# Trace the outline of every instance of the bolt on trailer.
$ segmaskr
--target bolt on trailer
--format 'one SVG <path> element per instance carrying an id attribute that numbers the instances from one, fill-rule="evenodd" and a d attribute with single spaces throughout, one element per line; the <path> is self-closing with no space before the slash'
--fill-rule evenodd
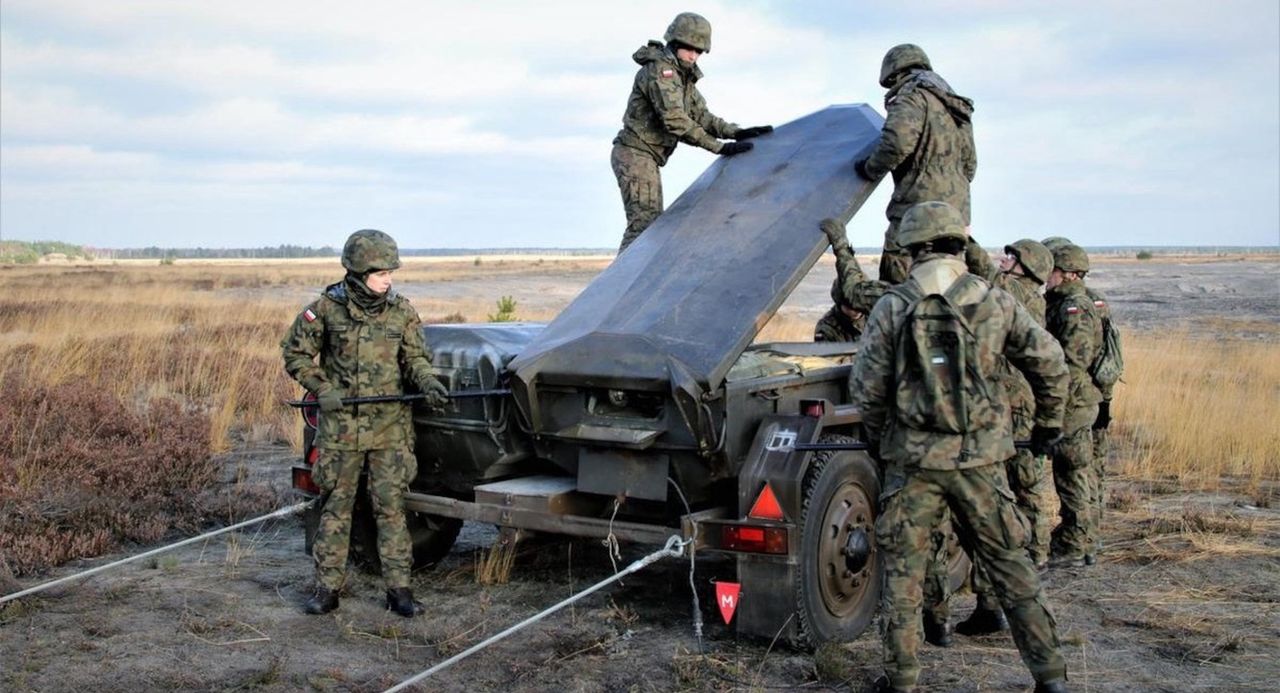
<path id="1" fill-rule="evenodd" d="M 742 591 L 735 618 L 738 633 L 766 638 L 778 635 L 800 648 L 856 637 L 868 626 L 877 608 L 880 570 L 873 529 L 880 484 L 878 468 L 864 452 L 851 450 L 803 451 L 796 444 L 854 442 L 859 414 L 847 402 L 847 382 L 856 344 L 751 342 L 828 246 L 817 222 L 830 216 L 848 222 L 876 186 L 854 173 L 852 162 L 877 139 L 883 119 L 867 105 L 831 106 L 776 128 L 744 156 L 718 159 L 624 252 L 551 322 L 423 326 L 437 372 L 451 391 L 510 389 L 508 394 L 454 399 L 442 416 L 414 409 L 419 474 L 404 497 L 417 565 L 433 564 L 449 551 L 464 520 L 493 523 L 509 534 L 531 531 L 662 545 L 673 532 L 695 540 L 698 551 L 733 554 Z M 376 529 L 362 492 L 353 525 L 353 554 L 376 567 Z M 304 460 L 294 468 L 294 487 L 316 494 L 309 470 L 316 456 L 308 430 Z M 309 539 L 317 523 L 318 509 L 308 520 Z"/>

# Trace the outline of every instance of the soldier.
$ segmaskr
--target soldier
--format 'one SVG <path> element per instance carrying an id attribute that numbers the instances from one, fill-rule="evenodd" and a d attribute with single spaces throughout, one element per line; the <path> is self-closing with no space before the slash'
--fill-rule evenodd
<path id="1" fill-rule="evenodd" d="M 407 299 L 391 290 L 391 272 L 400 267 L 397 245 L 389 235 L 377 230 L 360 230 L 348 237 L 342 257 L 346 278 L 329 286 L 299 314 L 281 344 L 286 372 L 317 397 L 321 412 L 314 445 L 321 451 L 313 469 L 313 480 L 325 496 L 313 552 L 317 575 L 317 591 L 304 607 L 308 614 L 324 614 L 337 608 L 345 576 L 353 506 L 362 472 L 367 469 L 368 487 L 377 526 L 378 545 L 388 608 L 407 618 L 423 613 L 423 605 L 413 599 L 409 584 L 412 546 L 405 519 L 402 494 L 417 472 L 410 407 L 404 402 L 345 405 L 343 397 L 401 395 L 406 380 L 426 394 L 428 407 L 441 408 L 447 401 L 447 390 L 433 374 L 418 315 Z"/>
<path id="2" fill-rule="evenodd" d="M 837 277 L 832 285 L 831 294 L 834 305 L 815 325 L 814 342 L 852 342 L 857 340 L 862 333 L 866 315 L 883 294 L 887 284 L 879 281 L 867 280 L 857 262 L 846 235 L 844 226 L 835 219 L 824 219 L 819 226 L 829 239 L 836 262 Z"/>
<path id="3" fill-rule="evenodd" d="M 1105 484 L 1105 469 L 1109 451 L 1108 431 L 1111 420 L 1110 411 L 1114 384 L 1099 385 L 1096 381 L 1103 399 L 1099 404 L 1098 415 L 1092 427 L 1093 449 L 1093 466 L 1096 484 L 1093 503 L 1096 511 L 1097 525 L 1100 531 L 1102 514 L 1105 504 L 1104 492 Z M 1109 302 L 1104 294 L 1096 289 L 1086 285 L 1085 292 L 1095 307 L 1098 317 L 1104 323 L 1104 336 L 1106 327 L 1115 328 L 1111 318 Z M 1069 239 L 1062 237 L 1049 237 L 1041 242 L 1052 251 L 1056 247 L 1072 243 Z M 1101 549 L 1101 539 L 1100 534 L 1096 539 L 1097 547 Z"/>
<path id="4" fill-rule="evenodd" d="M 905 211 L 918 202 L 934 200 L 945 201 L 957 209 L 968 226 L 970 215 L 970 183 L 976 174 L 976 153 L 971 122 L 973 103 L 970 99 L 957 95 L 943 78 L 932 71 L 931 63 L 923 50 L 914 44 L 902 44 L 889 49 L 882 62 L 880 84 L 887 89 L 885 100 L 887 115 L 879 141 L 869 155 L 855 163 L 855 169 L 864 179 L 877 180 L 889 172 L 894 178 L 894 192 L 886 211 L 889 222 L 879 268 L 879 279 L 895 284 L 905 280 L 910 262 L 907 252 L 897 238 L 900 220 Z M 974 242 L 977 251 L 985 252 Z"/>
<path id="5" fill-rule="evenodd" d="M 1094 383 L 1089 370 L 1099 353 L 1102 337 L 1102 326 L 1092 300 L 1088 297 L 1084 281 L 1089 265 L 1086 253 L 1073 243 L 1058 244 L 1053 251 L 1054 267 L 1046 283 L 1047 328 L 1061 343 L 1070 375 L 1070 386 L 1063 426 L 1064 438 L 1053 450 L 1052 463 L 1055 484 L 1060 502 L 1060 523 L 1053 531 L 1054 564 L 1072 566 L 1092 565 L 1096 562 L 1097 514 L 1094 505 L 1099 486 L 1093 464 L 1092 426 L 1097 420 L 1102 394 Z"/>
<path id="6" fill-rule="evenodd" d="M 664 209 L 659 168 L 665 164 L 679 142 L 695 145 L 714 153 L 730 156 L 749 151 L 754 143 L 743 141 L 771 132 L 772 126 L 742 127 L 719 118 L 710 112 L 695 83 L 703 76 L 696 63 L 702 54 L 711 51 L 711 25 L 705 18 L 690 11 L 676 16 L 664 34 L 665 43 L 650 41 L 633 54 L 633 60 L 641 66 L 636 74 L 623 118 L 623 126 L 613 141 L 611 164 L 619 186 L 627 219 L 627 225 L 619 252 L 626 249 Z M 736 141 L 720 142 L 725 138 Z"/>
<path id="7" fill-rule="evenodd" d="M 1049 517 L 1045 511 L 1047 487 L 1044 459 L 1020 448 L 1014 456 L 1005 462 L 1005 470 L 1019 510 L 1027 520 L 1030 531 L 1027 550 L 1037 570 L 1047 565 L 1050 537 Z M 1039 326 L 1045 325 L 1045 301 L 1041 293 L 1041 287 L 1052 271 L 1053 259 L 1049 249 L 1032 239 L 1021 239 L 1006 246 L 999 273 L 992 284 L 1011 294 Z M 1008 623 L 986 573 L 975 564 L 971 577 L 972 588 L 977 598 L 977 606 L 971 615 L 955 627 L 963 635 L 979 635 L 1008 630 Z M 1030 384 L 1022 373 L 1005 360 L 997 376 L 1003 384 L 1010 404 L 1014 440 L 1025 440 L 1030 436 L 1035 418 L 1035 400 Z"/>
<path id="8" fill-rule="evenodd" d="M 879 691 L 912 691 L 921 670 L 917 661 L 922 579 L 930 547 L 930 534 L 949 505 L 958 531 L 990 578 L 1012 625 L 1014 641 L 1037 683 L 1035 691 L 1065 691 L 1066 666 L 1038 578 L 1024 549 L 1025 521 L 1015 507 L 1001 463 L 1014 454 L 1009 408 L 1004 389 L 988 387 L 1006 358 L 1027 376 L 1037 402 L 1032 440 L 1037 452 L 1044 452 L 1059 435 L 1068 380 L 1060 347 L 1009 294 L 967 271 L 963 258 L 966 243 L 965 222 L 960 212 L 945 201 L 916 204 L 904 213 L 898 238 L 914 259 L 907 282 L 889 290 L 872 310 L 850 380 L 851 400 L 862 412 L 865 439 L 871 451 L 886 467 L 875 536 L 884 560 L 885 572 L 881 612 L 886 674 L 874 684 Z"/>

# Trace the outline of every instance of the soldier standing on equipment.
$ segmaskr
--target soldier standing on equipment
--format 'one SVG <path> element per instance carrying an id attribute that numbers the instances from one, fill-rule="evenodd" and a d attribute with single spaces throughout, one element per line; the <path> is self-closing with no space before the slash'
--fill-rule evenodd
<path id="1" fill-rule="evenodd" d="M 1053 450 L 1052 463 L 1055 485 L 1060 501 L 1060 524 L 1053 531 L 1053 552 L 1055 564 L 1073 566 L 1091 565 L 1096 561 L 1097 519 L 1093 504 L 1099 483 L 1094 476 L 1092 426 L 1097 420 L 1101 395 L 1089 371 L 1099 352 L 1102 338 L 1102 326 L 1083 279 L 1089 268 L 1088 256 L 1080 247 L 1068 243 L 1059 245 L 1053 250 L 1054 268 L 1046 284 L 1047 328 L 1061 343 L 1070 375 L 1070 385 L 1063 428 L 1064 438 Z"/>
<path id="2" fill-rule="evenodd" d="M 686 12 L 676 16 L 664 35 L 665 44 L 651 40 L 633 54 L 633 60 L 641 66 L 636 74 L 623 118 L 623 127 L 613 141 L 611 164 L 621 192 L 627 223 L 619 252 L 625 250 L 664 210 L 659 168 L 665 164 L 679 142 L 695 145 L 714 153 L 729 156 L 749 151 L 754 143 L 743 141 L 771 132 L 772 126 L 742 127 L 719 118 L 710 112 L 695 83 L 703 76 L 696 63 L 701 55 L 711 50 L 711 25 L 702 15 Z M 737 141 L 721 142 L 720 137 Z"/>
<path id="3" fill-rule="evenodd" d="M 1037 570 L 1047 565 L 1050 539 L 1050 522 L 1046 509 L 1048 484 L 1043 457 L 1033 455 L 1030 450 L 1019 449 L 1013 457 L 1005 461 L 1005 470 L 1019 510 L 1028 522 L 1030 533 L 1027 544 L 1028 552 Z M 1012 295 L 1038 325 L 1044 327 L 1046 304 L 1040 289 L 1052 271 L 1053 261 L 1050 251 L 1040 243 L 1030 239 L 1021 239 L 1006 246 L 999 273 L 992 283 Z M 956 631 L 965 635 L 979 635 L 1008 630 L 1008 623 L 988 576 L 975 562 L 971 576 L 972 589 L 977 598 L 976 608 L 968 618 L 956 625 Z M 1034 393 L 1026 377 L 1005 359 L 999 374 L 1010 404 L 1014 440 L 1029 439 L 1035 420 L 1035 404 Z"/>
<path id="4" fill-rule="evenodd" d="M 835 257 L 837 276 L 831 288 L 831 295 L 834 305 L 815 325 L 814 342 L 852 342 L 857 340 L 862 333 L 866 316 L 888 286 L 885 282 L 867 280 L 858 263 L 847 238 L 844 225 L 835 219 L 824 219 L 819 226 L 829 239 Z"/>
<path id="5" fill-rule="evenodd" d="M 345 405 L 343 397 L 402 395 L 406 380 L 425 394 L 428 406 L 439 409 L 447 403 L 447 390 L 433 374 L 417 314 L 407 299 L 391 290 L 391 272 L 400 267 L 397 244 L 389 235 L 377 230 L 360 230 L 350 236 L 343 250 L 344 280 L 329 286 L 298 315 L 281 344 L 286 371 L 306 389 L 316 395 L 321 412 L 314 445 L 321 451 L 313 469 L 313 480 L 325 495 L 313 551 L 317 574 L 317 591 L 304 607 L 308 614 L 324 614 L 337 608 L 345 577 L 353 507 L 362 474 L 367 468 L 369 491 L 377 526 L 378 546 L 388 608 L 407 618 L 423 613 L 423 606 L 413 599 L 409 584 L 412 550 L 403 504 L 403 492 L 417 473 L 410 406 L 403 402 Z"/>
<path id="6" fill-rule="evenodd" d="M 886 563 L 881 613 L 886 675 L 875 682 L 880 691 L 912 691 L 920 673 L 917 655 L 920 634 L 921 584 L 931 548 L 931 532 L 948 506 L 961 536 L 991 580 L 1012 625 L 1013 638 L 1041 693 L 1065 691 L 1066 666 L 1036 573 L 1025 550 L 1025 521 L 1016 509 L 1002 463 L 1014 454 L 1009 408 L 1004 389 L 988 387 L 1004 357 L 1025 374 L 1037 399 L 1032 444 L 1041 453 L 1059 436 L 1068 379 L 1060 347 L 1009 294 L 967 271 L 963 256 L 967 237 L 961 212 L 941 201 L 913 205 L 902 217 L 899 239 L 914 259 L 907 282 L 888 291 L 871 312 L 850 380 L 851 400 L 862 411 L 865 442 L 886 467 L 875 538 Z"/>
<path id="7" fill-rule="evenodd" d="M 1094 382 L 1099 388 L 1102 398 L 1098 408 L 1098 414 L 1092 427 L 1093 449 L 1093 467 L 1096 484 L 1094 501 L 1096 524 L 1100 532 L 1105 499 L 1104 492 L 1105 487 L 1106 465 L 1109 452 L 1108 429 L 1112 420 L 1110 412 L 1113 395 L 1114 383 L 1102 384 L 1095 378 Z M 1104 327 L 1104 340 L 1108 329 L 1113 330 L 1117 329 L 1112 321 L 1109 302 L 1104 294 L 1096 289 L 1086 285 L 1085 291 Z M 1052 251 L 1059 246 L 1071 244 L 1070 240 L 1064 237 L 1049 237 L 1041 242 Z M 1099 550 L 1101 549 L 1100 535 L 1097 542 Z M 1123 354 L 1116 354 L 1122 363 Z M 1115 346 L 1119 348 L 1118 335 Z"/>
<path id="8" fill-rule="evenodd" d="M 902 214 L 915 203 L 934 200 L 947 202 L 959 211 L 967 228 L 970 218 L 970 183 L 976 174 L 976 152 L 972 127 L 973 101 L 955 93 L 945 80 L 933 71 L 928 57 L 918 45 L 902 44 L 890 49 L 883 60 L 879 83 L 888 90 L 885 96 L 886 118 L 880 138 L 870 154 L 854 163 L 857 173 L 870 180 L 876 180 L 892 172 L 895 190 L 886 211 L 889 222 L 879 268 L 879 279 L 896 285 L 906 279 L 910 258 L 897 236 Z"/>

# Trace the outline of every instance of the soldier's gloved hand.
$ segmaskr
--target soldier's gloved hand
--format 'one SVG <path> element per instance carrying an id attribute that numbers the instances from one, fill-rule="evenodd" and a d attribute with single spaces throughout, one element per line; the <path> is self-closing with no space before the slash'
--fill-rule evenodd
<path id="1" fill-rule="evenodd" d="M 1054 447 L 1062 438 L 1061 429 L 1054 427 L 1043 427 L 1038 425 L 1033 427 L 1030 440 L 1032 455 L 1038 457 L 1051 456 Z"/>
<path id="2" fill-rule="evenodd" d="M 449 401 L 449 393 L 447 388 L 436 378 L 432 377 L 419 385 L 420 389 L 425 396 L 424 399 L 425 404 L 432 410 L 443 410 Z"/>
<path id="3" fill-rule="evenodd" d="M 1110 407 L 1110 400 L 1103 400 L 1099 405 L 1098 413 L 1092 428 L 1094 430 L 1106 430 L 1111 422 Z"/>
<path id="4" fill-rule="evenodd" d="M 848 246 L 848 240 L 846 234 L 844 225 L 834 218 L 828 218 L 820 221 L 820 228 L 827 237 L 833 249 L 836 249 L 842 246 Z"/>
<path id="5" fill-rule="evenodd" d="M 755 146 L 750 142 L 735 142 L 724 142 L 721 147 L 719 154 L 723 156 L 732 156 L 749 151 Z"/>
<path id="6" fill-rule="evenodd" d="M 343 408 L 342 397 L 342 392 L 335 388 L 331 388 L 317 395 L 317 399 L 321 412 L 332 412 Z"/>
<path id="7" fill-rule="evenodd" d="M 749 139 L 773 132 L 773 126 L 768 125 L 756 126 L 739 129 L 732 139 L 741 141 Z"/>
<path id="8" fill-rule="evenodd" d="M 866 169 L 867 159 L 863 158 L 855 161 L 854 166 L 855 172 L 861 177 L 868 180 L 875 180 L 875 178 L 868 173 Z"/>

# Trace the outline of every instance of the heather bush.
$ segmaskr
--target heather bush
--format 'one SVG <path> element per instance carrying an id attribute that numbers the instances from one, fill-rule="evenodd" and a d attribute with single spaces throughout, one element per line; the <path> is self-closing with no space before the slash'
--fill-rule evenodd
<path id="1" fill-rule="evenodd" d="M 35 386 L 10 376 L 0 383 L 0 558 L 11 573 L 21 576 L 76 558 L 98 555 L 128 542 L 152 543 L 173 532 L 188 533 L 199 527 L 210 500 L 201 497 L 218 476 L 218 468 L 210 456 L 206 416 L 160 398 L 134 409 L 106 392 L 69 385 Z"/>

